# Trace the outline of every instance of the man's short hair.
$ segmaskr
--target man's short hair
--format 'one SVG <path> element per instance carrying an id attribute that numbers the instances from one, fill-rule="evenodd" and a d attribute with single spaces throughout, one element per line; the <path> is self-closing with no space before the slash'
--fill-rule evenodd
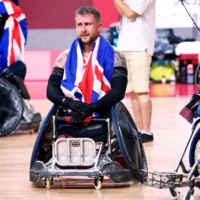
<path id="1" fill-rule="evenodd" d="M 80 15 L 85 16 L 83 15 L 92 14 L 95 18 L 98 23 L 99 22 L 101 21 L 101 16 L 99 11 L 93 7 L 89 6 L 84 6 L 75 11 L 75 16 Z"/>

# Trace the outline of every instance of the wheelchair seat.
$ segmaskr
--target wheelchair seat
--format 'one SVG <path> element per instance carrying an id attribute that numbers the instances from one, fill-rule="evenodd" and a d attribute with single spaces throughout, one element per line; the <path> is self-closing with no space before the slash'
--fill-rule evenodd
<path id="1" fill-rule="evenodd" d="M 45 184 L 49 187 L 49 181 L 52 182 L 53 177 L 60 176 L 86 176 L 95 178 L 94 183 L 96 189 L 99 182 L 102 183 L 104 175 L 108 176 L 113 182 L 117 183 L 126 182 L 135 179 L 141 182 L 145 182 L 146 175 L 142 169 L 147 170 L 147 163 L 145 154 L 141 140 L 134 122 L 128 111 L 121 101 L 112 106 L 110 113 L 106 118 L 96 118 L 88 119 L 84 123 L 90 124 L 106 123 L 108 128 L 105 134 L 107 140 L 101 141 L 96 141 L 92 138 L 87 137 L 63 138 L 57 139 L 57 123 L 62 121 L 69 122 L 69 118 L 67 117 L 59 116 L 60 110 L 63 108 L 54 104 L 42 124 L 32 152 L 30 167 L 30 181 L 35 183 L 45 178 Z"/>
<path id="2" fill-rule="evenodd" d="M 0 77 L 0 137 L 7 135 L 12 132 L 16 132 L 18 130 L 38 130 L 42 119 L 41 114 L 35 111 L 30 101 L 30 95 L 29 95 L 25 85 L 22 80 L 18 77 L 15 76 L 16 84 L 16 85 L 13 84 L 6 79 L 2 77 Z M 25 101 L 25 99 L 28 100 L 28 101 L 29 106 Z M 19 86 L 19 89 L 16 87 Z"/>

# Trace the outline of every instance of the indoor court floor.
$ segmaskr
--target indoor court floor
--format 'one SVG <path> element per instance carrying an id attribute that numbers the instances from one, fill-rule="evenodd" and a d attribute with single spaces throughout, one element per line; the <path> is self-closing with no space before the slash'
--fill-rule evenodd
<path id="1" fill-rule="evenodd" d="M 73 200 L 156 200 L 170 200 L 171 196 L 168 189 L 158 189 L 143 185 L 135 180 L 127 183 L 118 184 L 111 182 L 106 176 L 101 190 L 96 190 L 93 185 L 93 179 L 86 177 L 70 177 L 58 178 L 54 180 L 54 184 L 49 190 L 41 183 L 35 185 L 29 181 L 29 168 L 30 160 L 37 133 L 23 132 L 19 132 L 14 134 L 10 134 L 5 137 L 0 137 L 0 200 L 62 200 L 66 199 Z M 152 131 L 154 135 L 154 141 L 149 143 L 145 143 L 144 146 L 148 164 L 149 171 L 168 172 L 173 172 L 179 157 L 180 156 L 188 138 L 191 130 L 191 125 L 184 118 L 179 115 L 180 110 L 187 104 L 192 96 L 196 91 L 195 85 L 189 85 L 151 84 L 151 93 L 153 106 L 152 127 Z M 36 111 L 41 112 L 43 119 L 53 105 L 45 98 L 46 82 L 36 83 L 26 82 L 27 86 L 32 98 L 31 101 Z M 127 107 L 132 115 L 129 95 L 126 95 L 123 102 Z M 182 199 L 189 189 L 188 186 L 183 188 L 176 188 L 181 192 L 179 199 Z M 200 200 L 200 191 L 196 187 L 194 195 L 195 200 Z M 188 169 L 189 166 L 188 151 L 186 154 L 183 161 Z"/>

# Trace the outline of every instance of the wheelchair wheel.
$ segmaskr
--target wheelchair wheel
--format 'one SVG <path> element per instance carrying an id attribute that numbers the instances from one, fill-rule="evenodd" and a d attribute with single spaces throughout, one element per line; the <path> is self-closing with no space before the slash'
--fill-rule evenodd
<path id="1" fill-rule="evenodd" d="M 194 77 L 195 81 L 194 79 L 196 87 L 197 88 L 197 92 L 200 92 L 200 66 L 199 64 L 196 68 L 195 75 L 195 79 Z"/>
<path id="2" fill-rule="evenodd" d="M 54 105 L 53 105 L 49 112 L 42 123 L 36 140 L 35 143 L 32 153 L 30 164 L 30 169 L 36 160 L 47 161 L 50 156 L 51 151 L 51 147 L 50 142 L 52 139 L 52 133 L 53 127 L 52 120 L 50 120 L 50 119 L 57 110 L 58 106 Z"/>
<path id="3" fill-rule="evenodd" d="M 146 179 L 147 175 L 146 173 L 142 171 L 142 169 L 147 171 L 148 169 L 146 157 L 144 149 L 135 124 L 130 114 L 122 102 L 118 102 L 114 107 L 113 105 L 111 110 L 112 114 L 112 119 L 114 126 L 115 131 L 118 144 L 121 152 L 128 167 L 131 171 L 134 177 L 139 181 L 143 183 Z"/>
<path id="4" fill-rule="evenodd" d="M 189 155 L 189 159 L 190 167 L 192 167 L 200 154 L 200 127 L 195 134 L 192 140 L 190 147 Z M 200 175 L 200 168 L 198 167 L 195 172 L 194 176 L 196 177 Z"/>
<path id="5" fill-rule="evenodd" d="M 21 120 L 23 112 L 23 102 L 22 97 L 21 97 L 19 92 L 15 86 L 4 78 L 0 77 L 0 137 L 4 136 L 10 133 L 17 128 Z"/>

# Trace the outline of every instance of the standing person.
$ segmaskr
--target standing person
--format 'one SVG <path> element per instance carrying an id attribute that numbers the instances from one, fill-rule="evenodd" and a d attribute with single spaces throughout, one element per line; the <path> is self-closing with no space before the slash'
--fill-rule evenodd
<path id="1" fill-rule="evenodd" d="M 94 8 L 89 6 L 79 8 L 75 13 L 75 17 L 77 37 L 69 49 L 63 52 L 58 58 L 55 63 L 53 71 L 48 80 L 47 93 L 47 98 L 54 103 L 68 108 L 67 115 L 71 115 L 73 123 L 78 124 L 85 119 L 85 118 L 94 114 L 96 115 L 104 113 L 110 109 L 110 107 L 124 98 L 127 82 L 127 76 L 126 61 L 123 53 L 116 48 L 110 45 L 110 43 L 100 34 L 101 24 L 101 19 L 99 11 Z M 94 128 L 90 129 L 88 124 L 86 133 L 92 131 L 93 138 L 98 138 L 98 134 L 102 134 Z M 82 128 L 72 135 L 76 134 L 80 137 L 84 137 L 84 132 Z M 65 130 L 60 133 L 67 132 L 69 132 Z M 67 125 L 63 128 L 69 128 Z"/>
<path id="2" fill-rule="evenodd" d="M 148 142 L 154 139 L 151 129 L 152 105 L 151 99 L 149 93 L 149 75 L 150 65 L 154 49 L 155 31 L 155 8 L 156 0 L 113 0 L 114 4 L 116 8 L 122 16 L 119 27 L 119 33 L 118 46 L 123 52 L 126 58 L 127 63 L 128 75 L 128 83 L 126 92 L 131 94 L 131 103 L 136 123 L 138 130 L 141 134 L 141 138 L 143 142 Z"/>
<path id="3" fill-rule="evenodd" d="M 25 45 L 27 40 L 27 36 L 28 30 L 27 26 L 26 17 L 25 15 L 17 5 L 11 1 L 6 0 L 2 0 L 1 2 L 0 0 L 0 76 L 8 79 L 11 80 L 13 75 L 16 75 L 20 77 L 24 80 L 25 79 L 26 71 L 26 66 L 24 62 L 23 63 L 24 57 Z"/>

